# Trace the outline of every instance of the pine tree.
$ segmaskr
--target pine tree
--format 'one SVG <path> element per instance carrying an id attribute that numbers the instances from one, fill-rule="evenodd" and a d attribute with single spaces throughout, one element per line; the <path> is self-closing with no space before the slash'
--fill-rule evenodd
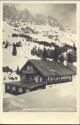
<path id="1" fill-rule="evenodd" d="M 4 49 L 5 48 L 9 47 L 8 46 L 8 41 L 6 41 Z"/>
<path id="2" fill-rule="evenodd" d="M 76 53 L 76 47 L 74 42 L 73 47 L 73 49 Z"/>
<path id="3" fill-rule="evenodd" d="M 75 61 L 75 57 L 73 53 L 71 52 L 69 52 L 68 55 L 68 62 L 73 63 Z"/>
<path id="4" fill-rule="evenodd" d="M 50 50 L 52 51 L 49 51 L 49 55 L 51 56 L 49 56 L 52 60 L 54 55 L 54 50 Z"/>
<path id="5" fill-rule="evenodd" d="M 64 62 L 64 56 L 62 55 L 61 54 L 59 58 L 60 62 Z"/>
<path id="6" fill-rule="evenodd" d="M 17 52 L 15 43 L 13 43 L 13 48 L 12 55 L 15 56 L 17 55 Z"/>
<path id="7" fill-rule="evenodd" d="M 53 56 L 53 60 L 56 61 L 57 61 L 60 54 L 60 52 L 58 48 L 56 46 L 54 52 Z"/>
<path id="8" fill-rule="evenodd" d="M 46 51 L 45 46 L 42 54 L 42 59 L 45 60 L 46 60 L 47 56 L 47 49 Z"/>
<path id="9" fill-rule="evenodd" d="M 17 67 L 16 73 L 19 74 L 19 67 Z"/>

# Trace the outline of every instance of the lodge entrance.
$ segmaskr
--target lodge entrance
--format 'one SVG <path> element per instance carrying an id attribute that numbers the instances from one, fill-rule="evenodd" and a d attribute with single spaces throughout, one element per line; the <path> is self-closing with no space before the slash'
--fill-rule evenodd
<path id="1" fill-rule="evenodd" d="M 42 82 L 42 77 L 38 75 L 34 74 L 27 74 L 26 77 L 26 81 L 30 81 L 28 82 L 35 81 L 37 83 L 38 82 Z"/>

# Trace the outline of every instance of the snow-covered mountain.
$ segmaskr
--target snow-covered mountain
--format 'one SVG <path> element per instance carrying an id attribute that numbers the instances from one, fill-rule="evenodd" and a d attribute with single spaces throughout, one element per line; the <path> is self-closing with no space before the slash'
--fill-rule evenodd
<path id="1" fill-rule="evenodd" d="M 38 37 L 38 39 L 41 38 L 46 40 L 46 39 L 46 38 L 43 38 L 43 36 L 47 37 L 49 39 L 47 39 L 49 41 L 50 41 L 54 42 L 56 35 L 58 40 L 59 39 L 58 41 L 62 43 L 64 42 L 65 43 L 69 43 L 67 44 L 73 45 L 73 44 L 75 41 L 75 34 L 71 33 L 70 30 L 71 29 L 69 29 L 65 26 L 64 26 L 57 20 L 53 17 L 49 16 L 47 16 L 47 17 L 40 14 L 32 15 L 28 9 L 27 8 L 21 11 L 17 10 L 15 7 L 15 6 L 4 5 L 3 12 L 4 17 L 3 15 L 4 20 L 8 20 L 7 21 L 11 26 L 15 26 L 17 30 L 18 28 L 19 32 L 21 28 L 25 28 L 25 31 L 30 33 L 36 32 L 34 33 L 39 33 L 37 34 L 32 34 L 33 37 Z M 50 35 L 52 39 L 49 40 L 50 37 L 49 37 Z M 41 37 L 37 36 L 40 35 L 41 35 Z M 30 31 L 31 28 L 31 32 Z M 55 42 L 57 42 L 56 40 Z"/>

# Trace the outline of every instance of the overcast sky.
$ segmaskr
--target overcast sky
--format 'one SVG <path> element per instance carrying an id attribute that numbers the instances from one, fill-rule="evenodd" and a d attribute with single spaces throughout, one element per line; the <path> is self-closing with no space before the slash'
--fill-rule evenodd
<path id="1" fill-rule="evenodd" d="M 50 15 L 57 19 L 59 20 L 57 21 L 59 21 L 63 24 L 71 26 L 72 31 L 75 31 L 76 27 L 76 5 L 74 4 L 56 4 L 50 3 L 52 4 L 46 3 L 42 4 L 38 3 L 29 4 L 31 3 L 24 4 L 21 4 L 17 3 L 19 4 L 15 4 L 16 8 L 20 10 L 22 10 L 26 8 L 33 14 L 39 13 L 45 15 L 46 16 Z"/>

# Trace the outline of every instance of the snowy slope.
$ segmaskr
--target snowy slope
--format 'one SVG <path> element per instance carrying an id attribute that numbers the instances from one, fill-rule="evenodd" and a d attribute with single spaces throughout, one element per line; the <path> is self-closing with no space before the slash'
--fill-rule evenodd
<path id="1" fill-rule="evenodd" d="M 4 102 L 3 100 L 4 106 L 4 111 L 7 111 L 12 112 L 10 111 L 19 112 L 33 111 L 35 110 L 48 111 L 46 110 L 51 111 L 62 111 L 60 112 L 65 111 L 76 111 L 76 86 L 75 81 L 72 83 L 69 82 L 67 85 L 67 83 L 61 84 L 53 85 L 53 87 L 47 88 L 43 90 L 39 90 L 31 92 L 21 95 L 15 96 L 7 94 L 4 94 Z M 26 100 L 28 101 L 25 101 Z"/>
<path id="2" fill-rule="evenodd" d="M 3 48 L 3 66 L 9 66 L 14 72 L 18 66 L 20 70 L 21 68 L 24 65 L 28 59 L 39 59 L 41 58 L 31 55 L 31 52 L 32 48 L 36 46 L 36 48 L 44 49 L 44 45 L 40 45 L 36 43 L 31 42 L 27 42 L 25 38 L 19 37 L 12 37 L 13 32 L 14 33 L 19 34 L 23 31 L 19 30 L 23 27 L 25 27 L 26 30 L 26 26 L 31 28 L 32 29 L 37 32 L 36 34 L 32 32 L 28 33 L 28 35 L 29 35 L 34 39 L 38 41 L 45 41 L 49 43 L 53 43 L 52 42 L 58 45 L 59 46 L 64 46 L 65 42 L 66 43 L 73 46 L 73 44 L 75 41 L 75 40 L 72 33 L 65 32 L 59 29 L 61 28 L 57 27 L 53 27 L 48 24 L 47 23 L 44 27 L 44 25 L 39 25 L 33 24 L 26 22 L 26 25 L 23 23 L 22 22 L 20 26 L 16 28 L 15 26 L 15 28 L 9 25 L 8 22 L 4 21 L 3 26 L 3 41 L 7 41 L 12 45 L 7 48 Z M 13 46 L 12 48 L 13 43 L 16 43 L 20 41 L 22 43 L 22 47 L 17 47 L 17 56 L 13 56 L 12 54 Z M 54 47 L 50 47 L 52 48 L 46 46 L 45 48 L 48 49 L 54 49 Z M 50 38 L 47 36 L 52 35 L 52 37 Z M 55 40 L 55 39 L 57 35 L 57 40 Z"/>
<path id="3" fill-rule="evenodd" d="M 8 40 L 11 44 L 13 42 L 12 37 L 12 33 L 14 33 L 14 31 L 13 27 L 9 25 L 6 21 L 3 21 L 3 41 L 4 41 Z M 16 30 L 15 33 L 18 33 Z"/>

